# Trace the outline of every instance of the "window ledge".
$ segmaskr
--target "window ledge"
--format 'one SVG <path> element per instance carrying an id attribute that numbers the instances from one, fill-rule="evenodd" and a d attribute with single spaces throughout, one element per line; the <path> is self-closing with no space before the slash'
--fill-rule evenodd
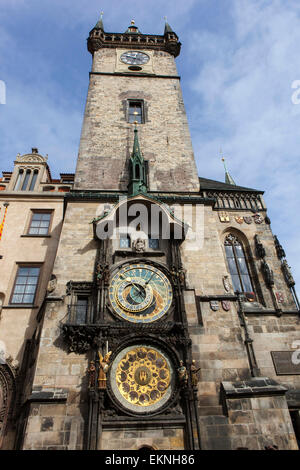
<path id="1" fill-rule="evenodd" d="M 9 304 L 11 305 L 2 306 L 2 309 L 36 309 L 40 307 L 38 305 L 26 304 Z"/>
<path id="2" fill-rule="evenodd" d="M 25 235 L 21 235 L 21 237 L 28 238 L 51 238 L 51 235 L 47 234 L 49 235 L 32 234 L 23 234 Z"/>

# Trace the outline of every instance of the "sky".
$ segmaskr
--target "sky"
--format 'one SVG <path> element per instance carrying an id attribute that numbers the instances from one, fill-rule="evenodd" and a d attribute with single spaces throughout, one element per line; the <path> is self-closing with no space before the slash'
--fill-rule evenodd
<path id="1" fill-rule="evenodd" d="M 176 60 L 182 87 L 199 175 L 204 177 L 224 181 L 224 171 L 220 157 L 221 148 L 231 174 L 238 185 L 264 190 L 272 229 L 284 247 L 296 281 L 300 282 L 300 261 L 299 220 L 300 194 L 299 190 L 300 152 L 300 0 L 121 0 L 0 0 L 0 102 L 2 103 L 1 89 L 6 88 L 6 103 L 0 105 L 0 170 L 11 171 L 17 153 L 25 154 L 37 146 L 41 154 L 48 154 L 53 178 L 58 176 L 59 172 L 74 172 L 91 65 L 91 57 L 86 48 L 86 38 L 103 10 L 105 31 L 124 32 L 133 18 L 142 33 L 163 34 L 165 16 L 182 43 L 181 54 Z"/>

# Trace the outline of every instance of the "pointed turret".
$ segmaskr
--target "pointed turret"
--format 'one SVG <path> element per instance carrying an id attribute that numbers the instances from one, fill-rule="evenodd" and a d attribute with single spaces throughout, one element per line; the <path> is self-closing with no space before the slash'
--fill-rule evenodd
<path id="1" fill-rule="evenodd" d="M 235 181 L 234 180 L 231 176 L 227 169 L 224 157 L 222 159 L 224 165 L 225 173 L 225 183 L 232 185 L 236 185 Z"/>
<path id="2" fill-rule="evenodd" d="M 130 160 L 130 165 L 129 169 L 130 171 L 130 181 L 128 187 L 128 192 L 129 196 L 134 196 L 140 193 L 147 193 L 147 171 L 146 164 L 142 155 L 139 144 L 138 136 L 138 132 L 136 122 L 135 124 L 133 149 Z"/>
<path id="3" fill-rule="evenodd" d="M 175 34 L 171 27 L 168 23 L 169 22 L 165 21 L 165 25 L 164 34 L 166 35 L 168 33 L 173 33 Z"/>
<path id="4" fill-rule="evenodd" d="M 101 12 L 99 21 L 96 24 L 94 28 L 95 29 L 104 31 L 103 20 L 103 12 Z"/>

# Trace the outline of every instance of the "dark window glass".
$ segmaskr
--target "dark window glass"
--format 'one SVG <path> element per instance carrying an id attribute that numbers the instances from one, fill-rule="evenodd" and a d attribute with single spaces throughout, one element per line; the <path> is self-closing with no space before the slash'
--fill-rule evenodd
<path id="1" fill-rule="evenodd" d="M 28 185 L 29 180 L 31 172 L 31 170 L 27 170 L 26 173 L 23 183 L 21 190 L 26 190 Z"/>
<path id="2" fill-rule="evenodd" d="M 149 241 L 149 248 L 154 249 L 158 249 L 159 247 L 159 240 L 157 239 L 150 238 Z"/>
<path id="3" fill-rule="evenodd" d="M 14 288 L 14 291 L 12 296 L 11 303 L 24 304 L 33 304 L 39 277 L 40 269 L 39 267 L 19 267 Z"/>
<path id="4" fill-rule="evenodd" d="M 121 235 L 120 238 L 120 248 L 130 248 L 130 240 L 129 236 L 125 235 Z"/>
<path id="5" fill-rule="evenodd" d="M 139 124 L 143 123 L 143 117 L 142 106 L 142 102 L 134 101 L 129 101 L 129 121 L 130 123 L 134 123 L 136 120 Z"/>
<path id="6" fill-rule="evenodd" d="M 84 296 L 78 296 L 76 306 L 76 323 L 78 324 L 82 324 L 86 323 L 88 310 L 88 297 Z"/>
<path id="7" fill-rule="evenodd" d="M 34 212 L 32 218 L 28 234 L 33 235 L 47 235 L 49 231 L 49 227 L 51 218 L 51 213 L 47 212 L 48 213 L 38 212 Z"/>
<path id="8" fill-rule="evenodd" d="M 38 172 L 36 169 L 33 174 L 29 189 L 31 191 L 33 191 L 35 186 L 38 174 Z"/>
<path id="9" fill-rule="evenodd" d="M 225 244 L 225 249 L 229 270 L 232 280 L 234 291 L 238 290 L 241 292 L 253 292 L 253 288 L 247 265 L 243 248 L 241 244 L 236 237 L 230 234 L 230 235 L 226 237 Z"/>

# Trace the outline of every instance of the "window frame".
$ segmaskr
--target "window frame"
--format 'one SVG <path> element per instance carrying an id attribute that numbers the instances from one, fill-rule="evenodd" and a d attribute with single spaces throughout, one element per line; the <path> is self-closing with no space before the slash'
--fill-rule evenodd
<path id="1" fill-rule="evenodd" d="M 256 296 L 253 279 L 250 271 L 248 259 L 244 245 L 240 238 L 232 233 L 226 233 L 223 244 L 225 253 L 225 257 L 228 269 L 233 287 L 234 288 L 233 276 L 233 275 L 230 269 L 230 265 L 228 260 L 229 256 L 227 255 L 226 246 L 232 247 L 233 258 L 230 259 L 234 259 L 236 269 L 239 281 L 240 287 L 242 288 L 241 293 L 245 294 L 245 295 L 249 294 L 253 294 Z M 247 275 L 249 279 L 252 289 L 251 291 L 245 290 L 244 285 L 243 276 L 246 275 L 242 273 L 240 269 L 240 265 L 238 261 L 238 258 L 235 247 L 236 246 L 234 242 L 226 243 L 229 235 L 233 236 L 235 240 L 241 248 L 243 253 L 243 258 L 245 262 L 245 265 L 247 269 Z M 236 292 L 235 288 L 234 291 Z"/>
<path id="2" fill-rule="evenodd" d="M 141 112 L 140 117 L 141 115 L 141 122 L 138 122 L 138 124 L 144 124 L 145 122 L 145 111 L 144 100 L 140 99 L 137 99 L 131 98 L 127 100 L 127 121 L 128 123 L 133 124 L 136 119 L 134 119 L 131 123 L 130 118 L 132 114 L 130 112 L 131 105 L 134 103 L 138 103 L 140 106 Z"/>
<path id="3" fill-rule="evenodd" d="M 51 232 L 53 219 L 54 210 L 52 209 L 31 209 L 30 219 L 29 222 L 25 236 L 28 237 L 49 237 Z M 35 213 L 46 214 L 50 214 L 50 218 L 48 228 L 47 234 L 32 234 L 30 233 L 31 225 L 33 221 L 34 214 L 37 214 Z"/>
<path id="4" fill-rule="evenodd" d="M 17 307 L 24 306 L 35 306 L 35 302 L 37 297 L 38 289 L 39 291 L 41 276 L 43 263 L 23 263 L 19 262 L 21 263 L 17 263 L 17 269 L 15 273 L 14 283 L 13 284 L 9 300 L 9 306 Z M 33 301 L 29 303 L 30 302 L 13 302 L 13 296 L 18 293 L 15 293 L 15 288 L 16 288 L 19 271 L 20 268 L 39 268 L 39 274 L 37 278 L 33 300 Z"/>

